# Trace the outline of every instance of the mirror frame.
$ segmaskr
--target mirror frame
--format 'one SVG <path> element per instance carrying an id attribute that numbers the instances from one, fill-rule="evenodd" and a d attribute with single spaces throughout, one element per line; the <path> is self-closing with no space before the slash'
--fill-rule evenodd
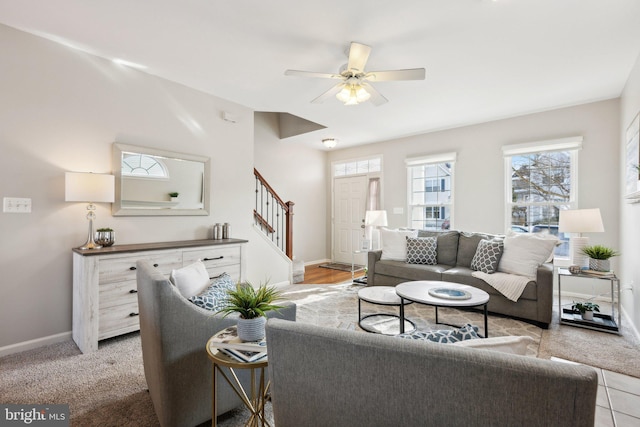
<path id="1" fill-rule="evenodd" d="M 210 207 L 210 191 L 211 161 L 209 157 L 176 152 L 165 150 L 119 143 L 113 142 L 112 156 L 113 172 L 115 176 L 115 198 L 112 207 L 112 216 L 205 216 L 209 215 Z M 121 169 L 123 152 L 131 152 L 184 160 L 199 162 L 204 164 L 204 170 L 203 209 L 144 209 L 123 207 L 121 197 L 122 173 Z"/>

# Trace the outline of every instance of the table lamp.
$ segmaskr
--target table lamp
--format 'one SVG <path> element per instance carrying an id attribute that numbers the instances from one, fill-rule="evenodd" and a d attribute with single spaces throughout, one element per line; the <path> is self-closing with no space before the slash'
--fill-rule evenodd
<path id="1" fill-rule="evenodd" d="M 386 210 L 373 210 L 365 212 L 365 227 L 371 227 L 371 248 L 373 248 L 373 228 L 383 227 L 388 225 L 387 218 L 387 214 Z M 380 241 L 379 237 L 377 240 L 377 244 L 374 248 L 377 249 Z"/>
<path id="2" fill-rule="evenodd" d="M 115 179 L 114 175 L 89 173 L 65 172 L 65 201 L 70 202 L 83 202 L 88 203 L 86 216 L 89 221 L 89 228 L 87 242 L 82 246 L 78 248 L 82 250 L 93 249 L 100 249 L 102 246 L 94 242 L 93 220 L 95 219 L 95 212 L 96 206 L 92 203 L 97 202 L 105 202 L 110 203 L 114 202 L 114 183 Z"/>
<path id="3" fill-rule="evenodd" d="M 581 233 L 604 232 L 603 224 L 599 207 L 592 209 L 586 209 L 566 210 L 560 211 L 558 231 L 566 233 L 578 233 L 570 238 L 570 244 L 571 264 L 583 267 L 588 266 L 588 257 L 582 253 L 582 248 L 588 246 L 588 237 L 581 236 Z"/>

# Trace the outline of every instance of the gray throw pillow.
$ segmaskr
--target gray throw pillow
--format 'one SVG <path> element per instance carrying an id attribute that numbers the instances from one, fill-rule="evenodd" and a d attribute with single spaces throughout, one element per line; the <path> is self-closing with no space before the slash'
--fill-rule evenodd
<path id="1" fill-rule="evenodd" d="M 407 237 L 407 257 L 406 262 L 409 264 L 415 264 L 436 265 L 437 261 L 437 237 Z"/>
<path id="2" fill-rule="evenodd" d="M 212 280 L 212 284 L 199 294 L 189 298 L 189 301 L 202 308 L 213 311 L 218 311 L 224 308 L 228 305 L 228 290 L 233 290 L 237 287 L 229 275 L 230 274 L 224 273 Z"/>
<path id="3" fill-rule="evenodd" d="M 489 274 L 493 273 L 497 270 L 504 248 L 504 241 L 499 239 L 485 240 L 480 241 L 471 263 L 471 269 Z"/>

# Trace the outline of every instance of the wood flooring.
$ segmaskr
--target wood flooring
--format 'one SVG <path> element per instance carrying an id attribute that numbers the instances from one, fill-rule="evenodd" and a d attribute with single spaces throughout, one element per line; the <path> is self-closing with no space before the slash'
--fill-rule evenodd
<path id="1" fill-rule="evenodd" d="M 342 283 L 351 280 L 351 272 L 347 272 L 331 269 L 319 267 L 319 263 L 314 265 L 309 265 L 305 267 L 304 281 L 298 284 L 333 284 Z M 364 276 L 365 274 L 364 270 L 355 273 L 354 277 L 356 278 Z"/>

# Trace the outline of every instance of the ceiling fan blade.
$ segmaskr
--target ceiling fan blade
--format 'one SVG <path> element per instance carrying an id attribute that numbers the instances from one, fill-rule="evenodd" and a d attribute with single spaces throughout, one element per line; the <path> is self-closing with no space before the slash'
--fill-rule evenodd
<path id="1" fill-rule="evenodd" d="M 365 77 L 367 80 L 376 82 L 385 81 L 415 80 L 424 80 L 426 73 L 424 68 L 417 68 L 415 69 L 389 70 L 390 71 L 372 71 L 367 73 Z"/>
<path id="2" fill-rule="evenodd" d="M 347 68 L 358 73 L 363 73 L 370 53 L 371 51 L 371 47 L 356 42 L 352 42 L 350 46 L 348 64 Z"/>
<path id="3" fill-rule="evenodd" d="M 332 87 L 316 98 L 311 101 L 311 103 L 321 103 L 330 98 L 334 96 L 342 89 L 343 85 L 343 83 L 338 83 Z"/>
<path id="4" fill-rule="evenodd" d="M 319 78 L 340 79 L 344 77 L 339 74 L 324 73 L 294 70 L 286 70 L 284 75 L 291 76 L 307 77 L 314 78 Z"/>
<path id="5" fill-rule="evenodd" d="M 370 95 L 369 102 L 370 102 L 376 106 L 379 106 L 389 101 L 381 94 L 371 85 L 363 82 L 362 85 L 365 89 Z"/>

